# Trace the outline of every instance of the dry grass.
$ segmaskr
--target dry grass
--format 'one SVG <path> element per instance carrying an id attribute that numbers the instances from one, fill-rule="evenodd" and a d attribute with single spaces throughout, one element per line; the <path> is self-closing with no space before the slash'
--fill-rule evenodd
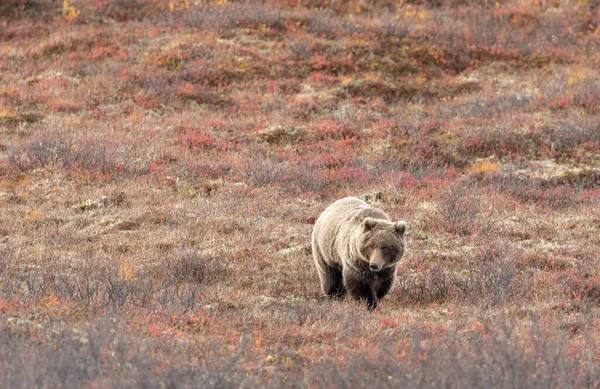
<path id="1" fill-rule="evenodd" d="M 600 159 L 598 47 L 599 7 L 592 2 L 510 1 L 477 4 L 460 1 L 319 1 L 285 2 L 72 0 L 63 7 L 47 0 L 7 1 L 0 5 L 0 209 L 0 381 L 9 387 L 500 387 L 599 387 L 600 272 L 597 252 L 600 221 Z M 332 301 L 321 295 L 308 244 L 313 222 L 331 201 L 347 195 L 357 195 L 409 224 L 407 261 L 399 267 L 397 284 L 373 314 L 352 300 Z"/>

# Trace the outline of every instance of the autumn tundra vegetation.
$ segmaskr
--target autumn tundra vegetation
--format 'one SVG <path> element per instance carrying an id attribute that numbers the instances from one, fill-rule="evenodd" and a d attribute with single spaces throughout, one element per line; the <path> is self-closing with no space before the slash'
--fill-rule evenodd
<path id="1" fill-rule="evenodd" d="M 10 388 L 340 388 L 493 388 L 600 388 L 600 4 L 593 0 L 294 0 L 235 1 L 165 0 L 1 0 L 0 17 L 0 386 Z M 407 225 L 405 258 L 397 265 L 395 285 L 372 313 L 359 301 L 324 297 L 312 259 L 311 234 L 316 219 L 332 202 L 353 195 Z"/>

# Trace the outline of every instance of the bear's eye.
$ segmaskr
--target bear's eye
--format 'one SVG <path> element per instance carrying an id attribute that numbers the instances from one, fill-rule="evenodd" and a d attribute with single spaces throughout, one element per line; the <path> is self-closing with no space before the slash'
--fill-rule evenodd
<path id="1" fill-rule="evenodd" d="M 395 256 L 395 250 L 389 247 L 385 247 L 381 248 L 382 253 L 387 256 L 391 257 Z"/>

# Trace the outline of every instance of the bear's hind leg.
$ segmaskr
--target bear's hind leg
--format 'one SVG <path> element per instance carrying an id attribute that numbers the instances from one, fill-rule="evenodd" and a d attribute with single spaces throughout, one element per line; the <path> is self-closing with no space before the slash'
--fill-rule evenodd
<path id="1" fill-rule="evenodd" d="M 313 257 L 317 270 L 322 289 L 325 295 L 333 297 L 342 298 L 345 294 L 346 291 L 343 282 L 342 273 L 336 269 L 328 265 L 323 258 L 317 247 L 313 243 Z"/>
<path id="2" fill-rule="evenodd" d="M 343 282 L 342 273 L 332 268 L 326 270 L 326 274 L 322 281 L 322 288 L 325 294 L 332 297 L 341 298 L 345 295 L 346 291 Z"/>

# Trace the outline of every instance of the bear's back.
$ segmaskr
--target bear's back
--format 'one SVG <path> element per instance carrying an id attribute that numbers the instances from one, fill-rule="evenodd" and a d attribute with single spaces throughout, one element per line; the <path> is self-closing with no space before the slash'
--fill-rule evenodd
<path id="1" fill-rule="evenodd" d="M 336 201 L 327 207 L 319 217 L 316 222 L 316 228 L 327 225 L 332 227 L 341 223 L 348 224 L 348 223 L 352 224 L 352 218 L 356 216 L 361 210 L 365 210 L 371 208 L 366 202 L 354 197 L 347 197 Z"/>
<path id="2" fill-rule="evenodd" d="M 328 206 L 321 214 L 316 221 L 312 235 L 312 242 L 313 250 L 318 250 L 321 254 L 324 260 L 331 265 L 337 266 L 341 266 L 343 253 L 348 248 L 348 241 L 352 233 L 360 224 L 362 219 L 359 215 L 372 209 L 366 202 L 354 197 L 348 197 L 336 201 Z"/>

